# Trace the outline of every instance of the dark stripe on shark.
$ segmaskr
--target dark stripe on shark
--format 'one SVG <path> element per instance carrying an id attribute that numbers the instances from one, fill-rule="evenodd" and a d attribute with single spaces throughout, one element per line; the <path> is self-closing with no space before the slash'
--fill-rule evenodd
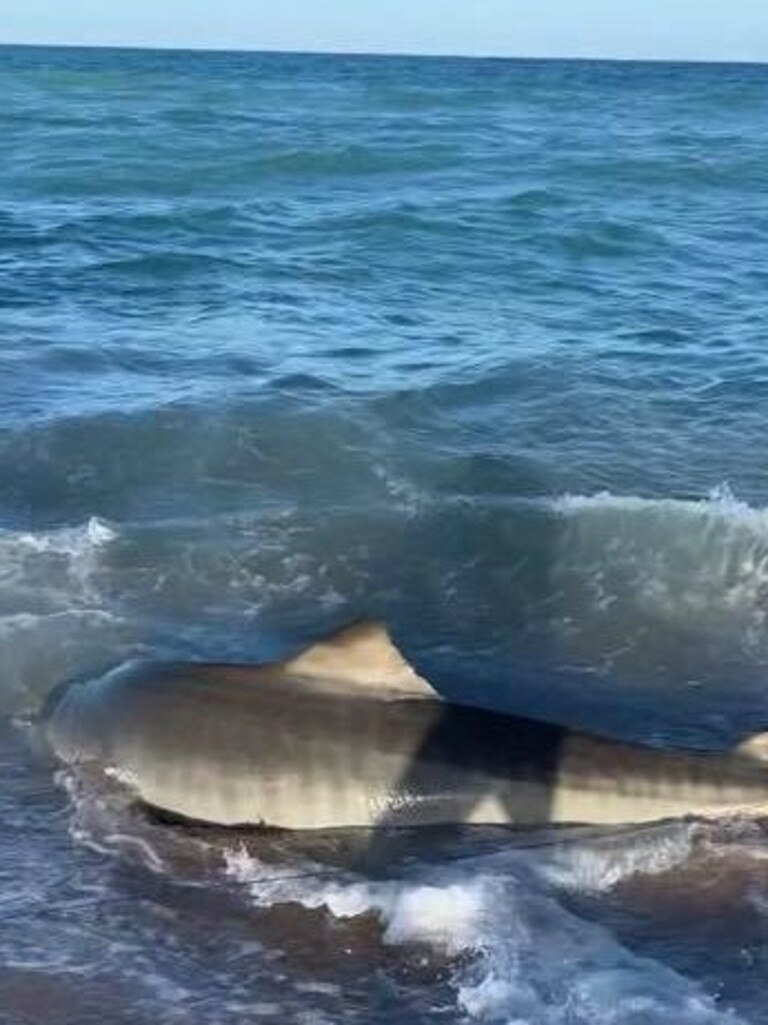
<path id="1" fill-rule="evenodd" d="M 467 707 L 446 704 L 437 706 L 435 721 L 427 730 L 421 743 L 394 787 L 387 803 L 376 823 L 378 827 L 412 826 L 428 803 L 456 824 L 467 822 L 481 803 L 489 798 L 500 802 L 510 823 L 550 821 L 556 789 L 562 747 L 568 732 L 563 727 Z"/>

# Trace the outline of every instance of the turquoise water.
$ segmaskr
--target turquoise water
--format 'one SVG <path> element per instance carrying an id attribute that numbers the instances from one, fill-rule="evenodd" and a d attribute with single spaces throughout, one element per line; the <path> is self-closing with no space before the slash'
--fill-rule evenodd
<path id="1" fill-rule="evenodd" d="M 24 716 L 56 682 L 139 654 L 240 659 L 269 656 L 362 613 L 386 618 L 404 647 L 442 690 L 520 712 L 645 740 L 719 746 L 767 724 L 768 505 L 767 206 L 768 71 L 763 67 L 146 52 L 0 48 L 0 134 L 0 708 L 6 718 Z M 759 975 L 768 947 L 759 835 L 702 836 L 695 826 L 602 848 L 569 846 L 568 865 L 537 876 L 525 858 L 423 870 L 468 950 L 486 949 L 483 964 L 419 974 L 406 939 L 425 940 L 416 923 L 437 914 L 420 876 L 401 884 L 337 881 L 382 928 L 349 938 L 343 915 L 310 911 L 276 928 L 282 905 L 252 863 L 210 878 L 174 847 L 171 872 L 106 857 L 119 833 L 122 855 L 171 842 L 155 825 L 99 817 L 7 730 L 0 745 L 14 834 L 3 841 L 0 1021 L 100 1022 L 108 999 L 116 1021 L 277 1021 L 312 1013 L 338 1021 L 514 1019 L 532 1022 L 665 1021 L 766 1020 Z M 686 894 L 688 915 L 670 913 L 668 891 Z M 332 952 L 360 943 L 347 974 Z M 206 931 L 214 907 L 218 946 Z M 718 934 L 724 904 L 734 920 Z M 325 967 L 307 953 L 330 950 Z"/>

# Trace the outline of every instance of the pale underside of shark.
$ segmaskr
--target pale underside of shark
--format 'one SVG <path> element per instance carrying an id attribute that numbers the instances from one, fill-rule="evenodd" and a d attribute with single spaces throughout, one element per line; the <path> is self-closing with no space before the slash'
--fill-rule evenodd
<path id="1" fill-rule="evenodd" d="M 176 816 L 223 825 L 256 825 L 289 829 L 457 824 L 637 823 L 691 815 L 708 817 L 768 808 L 768 773 L 762 736 L 726 754 L 667 751 L 606 740 L 536 721 L 443 702 L 397 651 L 383 625 L 365 622 L 344 629 L 288 661 L 258 665 L 206 664 L 130 664 L 94 680 L 66 687 L 50 701 L 45 716 L 45 730 L 56 756 L 69 763 L 94 763 L 132 788 L 141 801 Z"/>

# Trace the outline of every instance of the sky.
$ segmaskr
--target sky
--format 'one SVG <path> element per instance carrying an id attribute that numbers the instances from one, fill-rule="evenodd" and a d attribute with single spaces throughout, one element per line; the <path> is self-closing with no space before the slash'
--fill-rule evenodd
<path id="1" fill-rule="evenodd" d="M 247 49 L 460 54 L 475 55 L 768 61 L 768 0 L 0 0 L 0 42 Z"/>

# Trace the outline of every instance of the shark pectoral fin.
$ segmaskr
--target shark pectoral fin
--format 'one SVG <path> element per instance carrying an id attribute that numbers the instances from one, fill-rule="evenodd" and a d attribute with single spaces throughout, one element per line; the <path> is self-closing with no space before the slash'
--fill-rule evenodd
<path id="1" fill-rule="evenodd" d="M 281 664 L 280 669 L 288 675 L 321 683 L 336 681 L 353 691 L 363 691 L 383 696 L 435 699 L 436 693 L 427 681 L 420 677 L 397 649 L 384 625 L 373 621 L 360 621 L 337 631 L 324 640 L 314 644 L 295 657 Z"/>
<path id="2" fill-rule="evenodd" d="M 763 732 L 754 735 L 741 742 L 736 748 L 736 753 L 768 764 L 768 732 Z"/>

